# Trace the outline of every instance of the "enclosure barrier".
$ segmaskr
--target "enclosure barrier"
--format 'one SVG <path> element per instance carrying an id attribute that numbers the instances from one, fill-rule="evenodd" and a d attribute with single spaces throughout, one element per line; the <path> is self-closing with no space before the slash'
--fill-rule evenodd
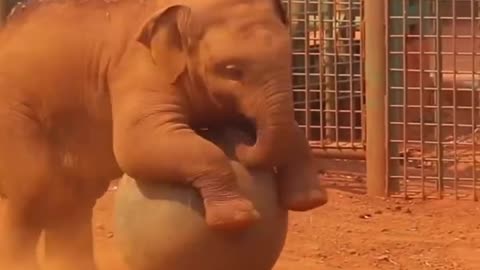
<path id="1" fill-rule="evenodd" d="M 351 159 L 367 159 L 367 190 L 370 195 L 385 195 L 386 163 L 385 111 L 386 61 L 385 40 L 384 17 L 384 0 L 362 0 L 290 0 L 284 2 L 289 15 L 293 47 L 293 78 L 296 119 L 304 129 L 316 156 L 324 158 Z M 365 88 L 365 76 L 369 78 L 367 88 Z M 363 53 L 366 47 L 368 56 L 366 60 Z M 369 112 L 365 114 L 365 105 L 368 105 Z M 372 143 L 372 147 L 366 147 L 368 142 Z M 363 20 L 370 23 L 362 24 Z M 365 130 L 371 130 L 368 134 Z"/>
<path id="2" fill-rule="evenodd" d="M 386 54 L 385 35 L 386 31 L 384 23 L 385 13 L 385 0 L 365 0 L 365 46 L 366 106 L 367 150 L 366 174 L 367 194 L 375 196 L 381 196 L 387 193 L 386 186 L 387 188 L 386 168 L 387 164 L 386 149 L 385 107 L 386 83 Z"/>
<path id="3" fill-rule="evenodd" d="M 367 177 L 367 193 L 374 195 L 388 195 L 409 198 L 440 198 L 451 196 L 457 199 L 469 198 L 478 199 L 478 185 L 476 178 L 479 173 L 478 158 L 480 98 L 477 89 L 480 85 L 479 60 L 478 56 L 480 49 L 479 0 L 331 0 L 327 1 L 309 0 L 290 0 L 285 2 L 290 17 L 293 48 L 293 75 L 296 118 L 303 127 L 317 156 L 350 159 L 366 159 Z"/>
<path id="4" fill-rule="evenodd" d="M 344 158 L 365 159 L 365 152 L 362 112 L 364 102 L 360 34 L 360 19 L 362 12 L 360 0 L 324 1 L 312 0 L 308 1 L 298 0 L 284 1 L 291 25 L 291 31 L 293 46 L 293 76 L 296 119 L 304 129 L 314 151 L 318 156 Z"/>
<path id="5" fill-rule="evenodd" d="M 478 88 L 480 80 L 479 65 L 480 37 L 478 0 L 401 0 L 390 0 L 388 8 L 388 17 L 386 21 L 388 26 L 388 71 L 389 75 L 388 90 L 388 125 L 389 165 L 388 176 L 391 195 L 401 196 L 407 198 L 442 198 L 446 196 L 452 196 L 457 199 L 468 198 L 478 200 L 478 184 L 476 179 L 479 174 L 479 152 L 478 139 L 479 101 Z"/>

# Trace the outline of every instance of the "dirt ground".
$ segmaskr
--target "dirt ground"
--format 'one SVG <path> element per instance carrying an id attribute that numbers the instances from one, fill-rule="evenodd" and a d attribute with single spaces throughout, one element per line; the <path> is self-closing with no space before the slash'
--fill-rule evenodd
<path id="1" fill-rule="evenodd" d="M 283 252 L 274 270 L 318 270 L 351 269 L 365 270 L 380 269 L 397 269 L 420 270 L 424 269 L 441 270 L 445 269 L 468 270 L 480 269 L 480 204 L 468 201 L 441 200 L 425 201 L 369 198 L 356 192 L 341 191 L 337 188 L 329 188 L 330 200 L 327 206 L 307 213 L 295 213 L 291 215 L 288 238 Z M 112 202 L 115 191 L 111 190 L 99 202 L 96 208 L 94 221 L 97 258 L 101 270 L 128 270 L 122 261 L 115 249 L 111 218 Z"/>

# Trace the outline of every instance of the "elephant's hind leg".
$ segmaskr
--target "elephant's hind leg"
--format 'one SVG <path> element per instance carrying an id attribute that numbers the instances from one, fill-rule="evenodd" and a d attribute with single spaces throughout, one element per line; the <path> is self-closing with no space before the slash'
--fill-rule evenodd
<path id="1" fill-rule="evenodd" d="M 0 269 L 19 270 L 36 270 L 36 247 L 43 225 L 50 198 L 49 192 L 54 174 L 54 155 L 48 142 L 45 137 L 40 124 L 26 114 L 27 108 L 10 109 L 6 103 L 4 98 L 0 107 L 0 178 L 2 182 L 2 190 L 7 198 L 1 220 L 0 251 Z"/>
<path id="2" fill-rule="evenodd" d="M 32 208 L 27 205 L 20 205 L 12 204 L 7 201 L 2 205 L 0 220 L 0 269 L 19 270 L 34 270 L 38 269 L 37 260 L 35 254 L 36 247 L 41 231 L 40 225 L 32 220 Z"/>

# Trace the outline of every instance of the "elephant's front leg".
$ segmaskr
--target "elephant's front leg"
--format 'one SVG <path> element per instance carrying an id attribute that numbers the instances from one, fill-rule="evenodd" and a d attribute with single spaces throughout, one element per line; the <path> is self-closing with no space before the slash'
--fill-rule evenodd
<path id="1" fill-rule="evenodd" d="M 288 158 L 277 167 L 277 171 L 279 179 L 279 186 L 280 198 L 285 206 L 289 209 L 295 211 L 306 211 L 324 205 L 328 200 L 327 192 L 320 182 L 317 171 L 314 164 L 314 160 L 309 143 L 305 138 L 301 130 L 298 128 L 293 132 L 298 133 L 291 138 L 297 138 L 291 143 L 295 146 Z"/>
<path id="2" fill-rule="evenodd" d="M 92 225 L 92 214 L 94 202 L 85 205 L 81 202 L 73 209 L 66 214 L 54 220 L 49 220 L 45 230 L 45 258 L 47 269 L 92 270 L 97 270 L 94 259 Z"/>
<path id="3" fill-rule="evenodd" d="M 115 153 L 120 166 L 124 172 L 138 181 L 169 181 L 189 184 L 198 189 L 204 201 L 206 216 L 206 221 L 209 226 L 221 229 L 236 229 L 245 227 L 260 218 L 252 203 L 241 194 L 237 185 L 236 177 L 229 161 L 224 152 L 211 142 L 198 135 L 186 126 L 178 123 L 148 124 L 149 120 L 145 120 L 142 124 L 138 124 L 133 128 L 116 130 Z"/>
<path id="4" fill-rule="evenodd" d="M 327 194 L 325 188 L 320 185 L 320 181 L 316 169 L 310 160 L 304 160 L 304 162 L 298 161 L 293 161 L 285 165 L 277 167 L 277 171 L 279 180 L 279 191 L 282 202 L 289 210 L 298 211 L 307 211 L 327 203 Z"/>
<path id="5" fill-rule="evenodd" d="M 292 125 L 275 127 L 274 128 L 257 131 L 257 143 L 253 148 L 244 144 L 238 144 L 236 150 L 236 154 L 245 165 L 256 167 L 275 166 L 277 174 L 279 190 L 279 197 L 283 206 L 290 210 L 297 211 L 306 211 L 324 205 L 328 200 L 325 188 L 320 185 L 310 146 L 303 133 L 296 123 Z"/>

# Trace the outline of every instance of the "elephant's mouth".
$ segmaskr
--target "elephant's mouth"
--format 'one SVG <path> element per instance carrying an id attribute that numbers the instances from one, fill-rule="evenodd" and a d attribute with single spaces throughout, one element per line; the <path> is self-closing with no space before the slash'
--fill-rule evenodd
<path id="1" fill-rule="evenodd" d="M 244 115 L 240 114 L 235 114 L 237 115 L 228 117 L 224 121 L 220 121 L 215 124 L 211 124 L 207 126 L 198 127 L 194 128 L 197 132 L 202 133 L 206 131 L 231 129 L 239 131 L 244 134 L 251 138 L 252 143 L 248 144 L 248 146 L 253 146 L 257 138 L 257 127 L 255 119 L 251 119 Z"/>
<path id="2" fill-rule="evenodd" d="M 233 120 L 231 125 L 236 128 L 245 133 L 255 141 L 256 141 L 257 131 L 257 123 L 255 119 L 247 118 L 249 117 L 242 115 L 236 116 Z"/>

